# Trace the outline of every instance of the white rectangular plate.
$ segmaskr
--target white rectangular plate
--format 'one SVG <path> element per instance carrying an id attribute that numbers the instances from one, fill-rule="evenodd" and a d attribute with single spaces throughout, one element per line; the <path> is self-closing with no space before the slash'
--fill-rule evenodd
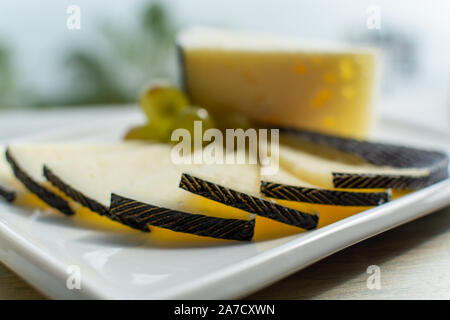
<path id="1" fill-rule="evenodd" d="M 148 234 L 136 232 L 116 232 L 107 228 L 86 228 L 63 216 L 36 211 L 32 212 L 0 202 L 0 260 L 48 297 L 62 299 L 92 298 L 111 299 L 226 299 L 242 297 L 253 292 L 344 248 L 382 232 L 437 210 L 450 204 L 450 179 L 320 229 L 274 240 L 248 243 L 233 243 L 210 246 L 202 245 L 171 246 L 153 243 Z M 24 140 L 99 139 L 117 139 L 129 125 L 139 119 L 136 113 L 127 116 L 89 124 L 82 127 L 54 131 L 38 137 L 24 138 Z M 378 139 L 438 148 L 449 151 L 449 134 L 384 120 L 376 135 Z M 81 289 L 69 290 L 66 285 L 69 276 L 77 269 L 81 272 Z"/>

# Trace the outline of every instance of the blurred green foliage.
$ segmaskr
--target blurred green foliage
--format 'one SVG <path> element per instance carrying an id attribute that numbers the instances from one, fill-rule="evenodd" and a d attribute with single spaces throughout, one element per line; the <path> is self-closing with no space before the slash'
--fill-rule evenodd
<path id="1" fill-rule="evenodd" d="M 73 48 L 64 59 L 62 70 L 65 79 L 64 90 L 45 96 L 30 92 L 24 89 L 19 90 L 11 55 L 8 50 L 0 45 L 0 107 L 13 107 L 25 105 L 31 107 L 76 106 L 133 102 L 137 100 L 139 92 L 147 82 L 156 78 L 162 78 L 176 82 L 176 58 L 175 43 L 176 27 L 163 4 L 153 2 L 142 10 L 135 27 L 128 28 L 115 21 L 107 21 L 99 26 L 98 41 L 100 45 L 87 48 Z M 23 99 L 26 95 L 30 99 Z"/>
<path id="2" fill-rule="evenodd" d="M 1 78 L 0 85 L 0 108 L 4 106 L 13 105 L 15 86 L 14 76 L 11 58 L 11 54 L 5 45 L 0 45 L 0 80 Z"/>

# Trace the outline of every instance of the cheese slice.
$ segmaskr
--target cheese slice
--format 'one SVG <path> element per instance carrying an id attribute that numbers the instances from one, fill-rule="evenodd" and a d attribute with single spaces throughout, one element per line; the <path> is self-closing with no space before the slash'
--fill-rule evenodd
<path id="1" fill-rule="evenodd" d="M 303 210 L 306 203 L 319 213 L 318 227 L 322 227 L 346 218 L 375 206 L 385 203 L 391 199 L 392 195 L 390 190 L 367 190 L 363 191 L 331 189 L 325 189 L 304 181 L 280 168 L 276 174 L 268 175 L 262 175 L 261 180 L 261 193 L 282 205 L 299 210 Z"/>
<path id="2" fill-rule="evenodd" d="M 235 240 L 251 240 L 254 230 L 254 218 L 246 212 L 207 200 L 183 190 L 178 187 L 183 169 L 194 168 L 194 165 L 176 166 L 171 159 L 171 145 L 162 144 L 147 147 L 140 150 L 106 156 L 100 155 L 77 160 L 53 161 L 45 164 L 45 175 L 52 184 L 74 200 L 96 212 L 104 215 L 121 223 L 143 231 L 150 231 L 148 225 L 165 228 L 170 230 L 204 236 Z M 207 170 L 212 173 L 211 169 Z"/>
<path id="3" fill-rule="evenodd" d="M 286 224 L 309 230 L 317 227 L 318 216 L 316 212 L 310 208 L 308 209 L 304 208 L 301 210 L 292 210 L 287 207 L 278 204 L 267 200 L 259 196 L 259 180 L 256 188 L 251 192 L 242 192 L 237 190 L 250 189 L 247 187 L 244 188 L 241 186 L 246 184 L 245 175 L 240 175 L 241 181 L 237 189 L 233 189 L 221 184 L 217 183 L 220 177 L 231 174 L 227 171 L 221 171 L 216 177 L 205 180 L 201 178 L 196 174 L 189 174 L 183 173 L 181 178 L 180 187 L 190 192 L 226 205 L 240 209 L 259 216 L 267 218 Z"/>
<path id="4" fill-rule="evenodd" d="M 178 43 L 184 88 L 194 103 L 206 108 L 218 118 L 230 111 L 239 112 L 259 123 L 300 128 L 355 137 L 365 137 L 369 132 L 372 121 L 372 106 L 373 90 L 375 79 L 376 51 L 369 48 L 330 44 L 320 44 L 288 37 L 280 37 L 197 27 L 184 30 L 178 37 Z"/>
<path id="5" fill-rule="evenodd" d="M 17 189 L 21 188 L 18 186 L 10 169 L 4 158 L 4 150 L 0 149 L 1 154 L 0 161 L 0 197 L 6 200 L 6 201 L 11 202 L 15 200 L 17 196 Z"/>
<path id="6" fill-rule="evenodd" d="M 43 164 L 47 161 L 58 159 L 67 159 L 85 156 L 89 154 L 107 152 L 117 150 L 126 150 L 136 148 L 144 144 L 133 142 L 95 143 L 67 142 L 59 142 L 57 143 L 15 144 L 8 147 L 6 151 L 6 158 L 15 176 L 25 187 L 29 191 L 37 196 L 41 201 L 67 215 L 72 215 L 74 211 L 69 202 L 56 191 L 46 180 L 43 175 Z"/>
<path id="7" fill-rule="evenodd" d="M 37 209 L 48 210 L 49 206 L 35 195 L 29 192 L 24 186 L 14 175 L 12 170 L 5 157 L 5 150 L 0 150 L 1 153 L 0 158 L 0 197 L 2 197 L 8 201 L 13 202 L 15 206 L 18 206 L 29 209 Z"/>
<path id="8" fill-rule="evenodd" d="M 383 179 L 391 180 L 396 178 L 401 179 L 410 177 L 415 178 L 427 177 L 429 173 L 428 169 L 400 168 L 394 168 L 387 166 L 377 166 L 367 163 L 360 163 L 356 164 L 348 162 L 330 159 L 316 155 L 285 145 L 281 145 L 279 157 L 280 166 L 301 179 L 324 188 L 331 188 L 340 187 L 335 182 L 337 178 L 343 176 L 348 176 L 350 181 L 345 186 L 345 188 L 368 189 L 378 188 Z M 353 182 L 350 177 L 354 177 Z M 390 186 L 395 188 L 395 185 Z"/>
<path id="9" fill-rule="evenodd" d="M 298 178 L 283 169 L 279 169 L 276 174 L 266 175 L 262 175 L 261 180 L 261 193 L 270 198 L 317 204 L 337 206 L 378 206 L 390 200 L 392 196 L 390 190 L 385 191 L 381 190 L 368 192 L 356 191 L 351 191 L 321 188 Z"/>
<path id="10" fill-rule="evenodd" d="M 419 149 L 411 147 L 353 139 L 289 128 L 281 128 L 279 161 L 282 167 L 299 178 L 313 184 L 326 188 L 365 189 L 389 188 L 404 190 L 422 188 L 442 180 L 448 177 L 448 156 L 443 152 Z"/>

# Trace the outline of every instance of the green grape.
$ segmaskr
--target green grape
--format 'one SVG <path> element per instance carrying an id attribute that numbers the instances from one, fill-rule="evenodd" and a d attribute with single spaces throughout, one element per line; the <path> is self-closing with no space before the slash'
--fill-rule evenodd
<path id="1" fill-rule="evenodd" d="M 168 141 L 167 137 L 161 136 L 158 131 L 154 129 L 151 125 L 147 124 L 147 125 L 138 126 L 130 128 L 124 137 L 124 140 L 145 140 L 161 142 L 166 142 Z"/>
<path id="2" fill-rule="evenodd" d="M 250 120 L 245 116 L 241 113 L 232 111 L 220 115 L 222 116 L 216 118 L 219 120 L 217 121 L 220 129 L 222 130 L 229 129 L 235 129 L 240 128 L 244 130 L 245 130 L 252 127 L 252 124 Z"/>
<path id="3" fill-rule="evenodd" d="M 192 144 L 194 140 L 194 121 L 202 121 L 202 130 L 200 140 L 203 136 L 203 133 L 207 130 L 211 128 L 215 128 L 215 122 L 206 109 L 194 106 L 188 106 L 182 110 L 177 119 L 175 123 L 174 129 L 183 128 L 189 131 L 191 138 Z"/>
<path id="4" fill-rule="evenodd" d="M 162 136 L 168 136 L 174 125 L 175 121 L 180 113 L 189 103 L 188 99 L 183 92 L 173 87 L 163 84 L 151 86 L 141 97 L 140 104 L 143 111 L 152 125 L 154 130 L 158 131 L 158 134 Z"/>

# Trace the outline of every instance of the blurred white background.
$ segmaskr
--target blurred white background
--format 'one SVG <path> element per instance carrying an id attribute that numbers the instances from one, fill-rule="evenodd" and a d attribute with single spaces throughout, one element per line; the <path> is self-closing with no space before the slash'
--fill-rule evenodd
<path id="1" fill-rule="evenodd" d="M 328 0 L 305 1 L 299 0 L 166 0 L 161 3 L 168 20 L 175 30 L 194 23 L 273 33 L 294 35 L 301 37 L 337 41 L 368 42 L 378 45 L 384 52 L 380 88 L 381 96 L 377 103 L 381 115 L 407 119 L 411 121 L 446 129 L 450 128 L 450 0 L 398 0 L 394 1 Z M 111 58 L 111 51 L 115 50 L 105 38 L 101 31 L 107 27 L 125 38 L 133 38 L 133 30 L 138 30 L 141 16 L 153 1 L 137 0 L 120 1 L 94 0 L 42 0 L 38 1 L 12 0 L 1 0 L 0 5 L 0 44 L 9 54 L 10 67 L 16 96 L 5 100 L 15 107 L 67 104 L 85 101 L 81 99 L 61 99 L 76 87 L 77 78 L 69 77 L 66 71 L 67 56 L 75 51 L 94 52 L 105 68 L 121 81 L 125 93 L 116 100 L 120 102 L 131 100 L 144 76 L 138 77 L 119 60 Z M 73 3 L 81 8 L 81 30 L 67 30 L 67 7 Z M 380 7 L 381 29 L 370 29 L 365 25 L 368 18 L 367 8 L 373 5 Z M 170 66 L 165 71 L 169 77 L 174 77 L 174 63 L 170 61 Z M 133 42 L 136 51 L 146 40 Z M 91 100 L 98 103 L 115 101 L 113 96 L 110 100 Z M 149 72 L 148 77 L 152 77 L 153 73 Z"/>

